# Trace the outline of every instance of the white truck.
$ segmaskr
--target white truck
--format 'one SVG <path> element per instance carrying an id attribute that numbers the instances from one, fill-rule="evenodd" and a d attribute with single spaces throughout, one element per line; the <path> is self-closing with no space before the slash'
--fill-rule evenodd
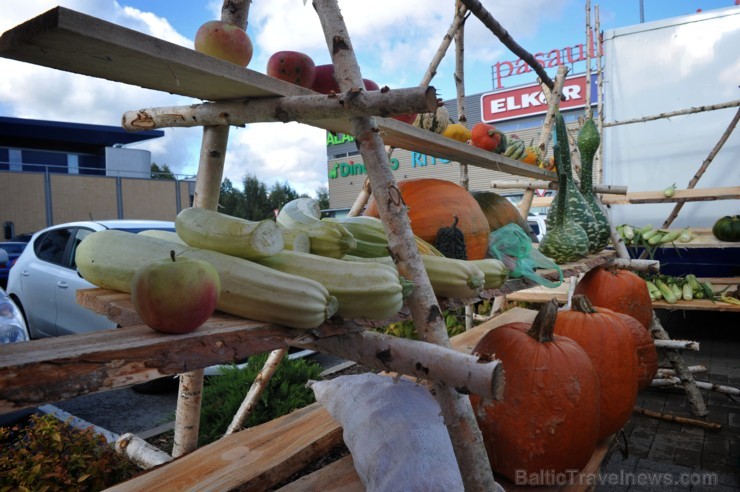
<path id="1" fill-rule="evenodd" d="M 737 102 L 740 98 L 740 7 L 730 7 L 607 31 L 604 35 L 604 121 L 609 123 L 710 105 Z M 608 127 L 604 128 L 604 184 L 627 185 L 629 192 L 660 191 L 676 182 L 678 189 L 685 189 L 727 129 L 739 109 L 737 104 L 728 108 L 649 121 Z M 735 129 L 697 183 L 696 188 L 732 187 L 740 185 L 740 130 Z M 740 200 L 726 200 L 687 202 L 671 227 L 707 228 L 721 216 L 740 214 Z M 610 214 L 615 225 L 626 223 L 641 226 L 649 224 L 659 227 L 673 210 L 674 203 L 613 205 Z"/>

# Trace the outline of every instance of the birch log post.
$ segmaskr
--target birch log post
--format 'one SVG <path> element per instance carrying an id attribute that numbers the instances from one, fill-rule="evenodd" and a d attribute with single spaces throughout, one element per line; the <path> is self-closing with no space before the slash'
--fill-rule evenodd
<path id="1" fill-rule="evenodd" d="M 229 435 L 243 428 L 245 423 L 253 410 L 264 390 L 287 353 L 287 349 L 277 349 L 270 353 L 261 371 L 256 376 L 254 381 L 227 429 L 224 435 Z"/>
<path id="2" fill-rule="evenodd" d="M 604 143 L 603 125 L 604 121 L 603 108 L 603 65 L 602 40 L 602 35 L 600 29 L 599 6 L 597 3 L 594 8 L 594 19 L 596 36 L 597 84 L 597 126 L 600 137 L 600 141 L 603 145 L 600 145 L 595 157 L 596 175 L 596 182 L 601 184 L 603 177 L 603 153 Z"/>
<path id="3" fill-rule="evenodd" d="M 124 456 L 129 460 L 141 468 L 147 470 L 165 463 L 172 461 L 173 457 L 132 433 L 127 433 L 120 436 L 114 444 L 114 448 L 117 453 Z"/>
<path id="4" fill-rule="evenodd" d="M 590 102 L 591 100 L 591 62 L 592 64 L 591 55 L 592 38 L 591 23 L 591 7 L 590 0 L 586 0 L 585 5 L 585 9 L 586 15 L 585 19 L 586 31 L 586 75 L 585 100 L 587 102 L 585 109 L 585 119 L 592 119 L 592 110 Z"/>
<path id="5" fill-rule="evenodd" d="M 707 415 L 708 411 L 700 391 L 697 386 L 696 382 L 680 354 L 676 349 L 666 349 L 665 354 L 666 358 L 671 364 L 677 375 L 679 380 L 685 391 L 690 405 L 692 414 L 696 416 L 703 416 Z M 650 332 L 655 340 L 670 340 L 669 336 L 654 313 L 653 316 Z"/>
<path id="6" fill-rule="evenodd" d="M 444 37 L 438 49 L 435 53 L 419 85 L 422 87 L 427 87 L 437 72 L 438 67 L 445 55 L 457 31 L 463 26 L 466 19 L 465 11 L 461 12 L 463 13 L 457 12 L 450 27 Z"/>
<path id="7" fill-rule="evenodd" d="M 560 99 L 565 78 L 568 72 L 568 67 L 561 65 L 558 70 L 552 90 L 548 98 L 548 108 L 543 121 L 543 126 L 540 133 L 537 147 L 540 155 L 543 159 L 547 153 L 547 147 L 551 134 L 551 129 L 555 119 L 555 111 L 559 106 Z M 521 216 L 526 220 L 530 211 L 534 195 L 534 190 L 527 189 L 524 193 L 522 200 L 519 205 L 518 209 Z M 542 91 L 545 92 L 544 86 Z"/>
<path id="8" fill-rule="evenodd" d="M 203 136 L 193 206 L 217 210 L 229 131 L 229 126 L 206 126 L 203 130 Z M 176 412 L 176 421 L 172 456 L 176 458 L 197 449 L 204 371 L 203 369 L 187 373 L 181 374 Z M 250 0 L 224 0 L 222 4 L 221 20 L 242 27 L 246 29 Z"/>
<path id="9" fill-rule="evenodd" d="M 414 282 L 414 289 L 407 301 L 416 327 L 423 340 L 449 348 L 450 344 L 441 311 L 420 257 L 411 229 L 407 211 L 389 164 L 380 133 L 373 118 L 357 117 L 350 120 L 354 135 L 365 163 L 373 194 L 388 236 L 389 248 L 401 274 Z M 435 397 L 439 403 L 447 426 L 466 490 L 494 490 L 499 488 L 494 479 L 481 434 L 468 397 L 460 394 L 448 386 L 435 384 Z M 342 90 L 361 86 L 362 77 L 345 24 L 336 0 L 314 0 L 313 5 L 319 17 L 334 66 L 337 82 Z"/>
<path id="10" fill-rule="evenodd" d="M 455 65 L 454 78 L 456 90 L 456 95 L 458 123 L 467 127 L 467 120 L 465 108 L 464 62 L 464 21 L 460 26 L 455 34 Z M 460 184 L 464 189 L 469 189 L 469 176 L 467 163 L 459 162 L 460 176 Z M 465 17 L 467 8 L 458 0 L 456 0 L 455 15 L 458 17 Z M 467 312 L 466 314 L 466 327 L 467 325 Z"/>

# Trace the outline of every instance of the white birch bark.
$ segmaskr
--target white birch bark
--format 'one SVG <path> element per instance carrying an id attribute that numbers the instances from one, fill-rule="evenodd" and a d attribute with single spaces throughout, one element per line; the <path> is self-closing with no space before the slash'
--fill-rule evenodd
<path id="1" fill-rule="evenodd" d="M 412 234 L 407 212 L 390 167 L 383 143 L 373 118 L 359 117 L 350 119 L 357 144 L 365 163 L 373 194 L 389 239 L 389 248 L 401 274 L 415 283 L 415 289 L 407 301 L 417 330 L 424 340 L 449 348 L 450 344 L 440 309 L 423 265 Z M 447 426 L 466 490 L 493 490 L 499 488 L 494 480 L 481 434 L 469 399 L 447 386 L 435 383 L 435 396 L 440 405 L 445 422 Z M 318 14 L 335 68 L 337 82 L 342 90 L 362 83 L 362 77 L 345 24 L 335 0 L 314 0 L 313 5 Z"/>
<path id="2" fill-rule="evenodd" d="M 114 447 L 117 453 L 123 456 L 141 468 L 147 470 L 165 463 L 172 461 L 173 457 L 132 433 L 127 433 L 120 436 L 116 441 Z"/>
<path id="3" fill-rule="evenodd" d="M 149 108 L 125 112 L 122 118 L 122 127 L 132 131 L 147 130 L 166 127 L 187 127 L 221 125 L 242 126 L 249 123 L 304 121 L 379 115 L 385 117 L 412 112 L 427 112 L 436 110 L 437 106 L 436 90 L 432 87 L 415 87 L 392 90 L 365 91 L 353 90 L 338 94 L 246 99 L 212 102 L 182 106 Z"/>

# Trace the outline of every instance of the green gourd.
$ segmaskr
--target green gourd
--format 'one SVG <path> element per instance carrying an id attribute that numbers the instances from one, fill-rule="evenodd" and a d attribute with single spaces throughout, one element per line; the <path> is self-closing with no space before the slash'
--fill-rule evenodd
<path id="1" fill-rule="evenodd" d="M 565 214 L 573 220 L 584 229 L 588 237 L 588 253 L 596 253 L 602 250 L 596 238 L 599 232 L 597 222 L 589 205 L 579 190 L 573 178 L 569 146 L 567 136 L 567 131 L 563 117 L 558 113 L 556 120 L 556 141 L 561 142 L 561 152 L 565 154 L 560 157 L 560 161 L 556 158 L 559 180 L 559 188 L 548 212 L 546 220 L 547 228 L 551 228 L 559 208 L 557 195 L 564 194 L 567 207 Z M 560 178 L 561 165 L 565 174 L 564 178 Z M 567 187 L 562 185 L 567 181 Z"/>
<path id="2" fill-rule="evenodd" d="M 589 206 L 596 222 L 597 234 L 589 239 L 596 242 L 595 246 L 589 249 L 591 253 L 597 252 L 602 250 L 608 245 L 611 235 L 611 226 L 607 215 L 601 203 L 594 194 L 593 187 L 593 160 L 600 143 L 600 138 L 598 130 L 592 118 L 588 119 L 582 127 L 578 135 L 577 144 L 581 158 L 581 175 L 580 190 L 583 197 Z"/>
<path id="3" fill-rule="evenodd" d="M 559 188 L 548 215 L 549 222 L 547 232 L 542 239 L 539 246 L 539 252 L 553 259 L 557 264 L 561 264 L 577 260 L 587 255 L 589 251 L 589 236 L 582 226 L 575 220 L 575 216 L 570 209 L 572 202 L 570 189 L 575 187 L 571 176 L 570 153 L 563 116 L 558 112 L 556 116 L 556 135 L 554 149 L 554 153 L 558 174 Z M 557 202 L 557 206 L 553 215 L 553 207 Z"/>

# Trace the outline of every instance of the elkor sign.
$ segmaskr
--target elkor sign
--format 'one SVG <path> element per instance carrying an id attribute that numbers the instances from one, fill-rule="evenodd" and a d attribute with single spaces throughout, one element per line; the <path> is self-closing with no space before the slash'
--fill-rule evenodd
<path id="1" fill-rule="evenodd" d="M 547 102 L 540 85 L 532 85 L 515 89 L 485 94 L 481 96 L 481 119 L 485 122 L 492 122 L 505 120 L 544 113 L 547 111 Z M 566 79 L 563 88 L 563 94 L 564 98 L 559 105 L 561 109 L 572 109 L 586 106 L 586 75 Z M 591 104 L 596 103 L 596 96 L 595 77 L 592 77 L 591 98 Z"/>

